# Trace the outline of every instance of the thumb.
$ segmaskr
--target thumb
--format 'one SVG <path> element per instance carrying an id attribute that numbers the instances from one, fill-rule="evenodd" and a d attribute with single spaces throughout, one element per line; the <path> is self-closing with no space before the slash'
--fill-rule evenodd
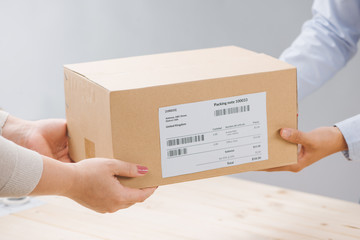
<path id="1" fill-rule="evenodd" d="M 281 137 L 287 141 L 293 143 L 295 143 L 303 145 L 307 143 L 306 134 L 306 133 L 299 131 L 295 129 L 287 128 L 282 128 L 280 132 Z"/>
<path id="2" fill-rule="evenodd" d="M 126 162 L 119 160 L 114 160 L 118 163 L 116 165 L 115 163 L 115 168 L 113 170 L 115 175 L 119 176 L 128 177 L 136 177 L 145 175 L 148 171 L 148 168 L 144 166 L 139 165 L 132 163 Z"/>

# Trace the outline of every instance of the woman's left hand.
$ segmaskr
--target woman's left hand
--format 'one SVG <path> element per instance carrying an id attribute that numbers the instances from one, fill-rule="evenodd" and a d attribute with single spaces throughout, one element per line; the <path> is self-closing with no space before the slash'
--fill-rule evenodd
<path id="1" fill-rule="evenodd" d="M 67 129 L 66 120 L 62 119 L 49 119 L 34 121 L 28 121 L 14 117 L 10 115 L 9 116 L 3 128 L 2 132 L 2 136 L 10 140 L 19 145 L 24 147 L 35 151 L 43 155 L 59 160 L 63 162 L 71 162 L 69 155 L 68 148 L 68 144 Z"/>

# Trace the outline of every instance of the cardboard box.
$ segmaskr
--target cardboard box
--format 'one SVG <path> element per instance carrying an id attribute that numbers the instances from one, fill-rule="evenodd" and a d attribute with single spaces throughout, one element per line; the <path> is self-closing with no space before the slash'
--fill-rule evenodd
<path id="1" fill-rule="evenodd" d="M 178 52 L 126 58 L 68 65 L 65 66 L 65 95 L 71 159 L 78 161 L 86 158 L 99 157 L 115 158 L 144 165 L 150 169 L 146 176 L 138 178 L 119 178 L 122 184 L 132 187 L 148 187 L 274 167 L 297 163 L 297 146 L 283 141 L 279 135 L 279 129 L 283 127 L 297 128 L 297 91 L 296 68 L 288 64 L 264 54 L 260 54 L 237 47 L 230 46 L 210 49 Z"/>

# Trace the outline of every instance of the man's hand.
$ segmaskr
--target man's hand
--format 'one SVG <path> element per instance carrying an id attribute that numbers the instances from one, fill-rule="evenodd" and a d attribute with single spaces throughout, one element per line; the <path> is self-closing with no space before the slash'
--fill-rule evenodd
<path id="1" fill-rule="evenodd" d="M 28 121 L 14 117 L 10 115 L 9 116 L 4 126 L 2 136 L 10 140 L 21 146 L 36 151 L 41 154 L 64 162 L 71 162 L 68 153 L 68 142 L 66 126 L 66 121 L 62 119 L 50 119 L 35 121 Z"/>
<path id="2" fill-rule="evenodd" d="M 342 151 L 347 149 L 347 145 L 345 140 L 340 130 L 336 127 L 322 127 L 308 132 L 302 132 L 295 129 L 285 128 L 281 129 L 280 134 L 282 138 L 289 142 L 298 144 L 299 151 L 298 152 L 298 163 L 293 165 L 268 169 L 264 171 L 287 171 L 298 172 L 310 165 L 327 156 L 337 152 Z"/>

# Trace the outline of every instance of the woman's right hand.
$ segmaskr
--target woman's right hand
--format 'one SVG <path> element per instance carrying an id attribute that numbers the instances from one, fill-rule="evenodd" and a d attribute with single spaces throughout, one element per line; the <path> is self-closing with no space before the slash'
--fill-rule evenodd
<path id="1" fill-rule="evenodd" d="M 116 176 L 131 177 L 140 177 L 145 175 L 148 170 L 146 167 L 140 166 L 135 164 L 113 159 L 95 158 L 91 159 L 87 159 L 74 164 L 72 164 L 75 172 L 75 179 L 68 192 L 65 193 L 65 196 L 69 197 L 84 206 L 92 209 L 98 212 L 104 213 L 109 212 L 114 212 L 120 209 L 126 208 L 138 202 L 142 202 L 150 196 L 154 192 L 156 188 L 136 189 L 126 187 L 120 184 L 120 183 Z"/>
<path id="2" fill-rule="evenodd" d="M 156 188 L 134 189 L 123 186 L 118 180 L 116 176 L 133 177 L 139 177 L 143 176 L 148 172 L 148 168 L 131 163 L 125 162 L 120 160 L 100 158 L 86 159 L 76 163 L 65 163 L 43 156 L 43 170 L 41 178 L 38 184 L 30 195 L 59 195 L 68 197 L 86 207 L 101 213 L 111 213 L 121 209 L 126 208 L 138 202 L 142 202 L 146 199 L 154 192 Z"/>

